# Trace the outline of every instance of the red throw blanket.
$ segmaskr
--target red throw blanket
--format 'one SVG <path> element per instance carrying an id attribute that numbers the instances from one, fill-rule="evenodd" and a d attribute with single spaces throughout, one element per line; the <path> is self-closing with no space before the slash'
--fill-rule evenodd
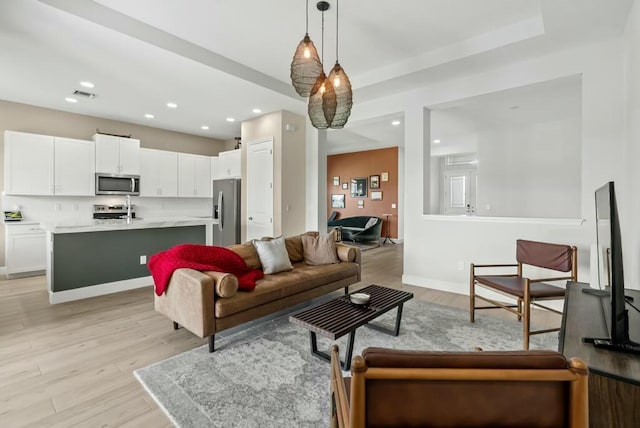
<path id="1" fill-rule="evenodd" d="M 165 251 L 152 255 L 149 260 L 148 267 L 155 282 L 155 292 L 159 296 L 164 293 L 174 271 L 179 268 L 189 268 L 201 271 L 212 271 L 229 273 L 238 277 L 239 289 L 249 291 L 255 289 L 256 281 L 265 276 L 261 270 L 249 268 L 243 258 L 233 251 L 223 247 L 188 244 L 176 246 Z"/>

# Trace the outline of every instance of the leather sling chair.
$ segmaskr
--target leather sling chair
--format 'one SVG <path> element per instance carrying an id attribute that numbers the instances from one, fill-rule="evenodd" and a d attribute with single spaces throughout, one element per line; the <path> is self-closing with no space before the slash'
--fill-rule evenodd
<path id="1" fill-rule="evenodd" d="M 337 344 L 332 348 L 331 376 L 331 426 L 345 428 L 378 427 L 559 427 L 586 428 L 588 424 L 588 370 L 584 362 L 578 359 L 567 361 L 563 355 L 554 351 L 449 352 L 408 351 L 377 348 L 368 348 L 353 359 L 350 378 L 342 376 Z"/>
<path id="2" fill-rule="evenodd" d="M 500 308 L 505 309 L 517 315 L 518 320 L 523 322 L 523 349 L 529 349 L 529 341 L 530 335 L 545 333 L 560 330 L 560 328 L 555 328 L 531 331 L 531 307 L 535 306 L 555 313 L 562 314 L 559 310 L 540 304 L 541 301 L 556 300 L 564 300 L 565 288 L 547 283 L 555 281 L 577 281 L 577 251 L 575 246 L 564 245 L 524 240 L 517 240 L 516 247 L 516 264 L 484 264 L 480 265 L 470 264 L 470 321 L 475 322 L 475 311 L 479 309 L 493 309 Z M 549 271 L 570 273 L 569 275 L 539 278 L 523 277 L 523 267 L 526 265 L 543 268 L 545 272 Z M 476 294 L 476 287 L 482 287 L 517 300 L 515 305 L 503 303 Z M 515 273 L 484 275 L 478 275 L 477 270 L 487 268 L 517 268 Z M 476 298 L 492 304 L 490 306 L 476 306 Z"/>

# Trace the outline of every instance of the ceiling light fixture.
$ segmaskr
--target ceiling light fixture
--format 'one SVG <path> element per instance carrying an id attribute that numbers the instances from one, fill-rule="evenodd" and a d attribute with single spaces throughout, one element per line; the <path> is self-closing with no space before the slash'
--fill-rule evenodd
<path id="1" fill-rule="evenodd" d="M 70 103 L 76 103 L 79 101 L 75 98 L 71 97 L 66 97 L 65 100 L 66 101 Z"/>
<path id="2" fill-rule="evenodd" d="M 395 120 L 390 123 L 394 126 L 399 126 L 401 123 L 401 121 L 399 120 Z"/>
<path id="3" fill-rule="evenodd" d="M 205 130 L 209 130 L 209 126 L 205 125 L 204 125 L 200 127 L 202 128 L 200 129 Z"/>
<path id="4" fill-rule="evenodd" d="M 434 139 L 433 142 L 434 144 L 438 144 L 442 141 L 439 139 Z"/>
<path id="5" fill-rule="evenodd" d="M 332 82 L 336 96 L 337 104 L 334 118 L 330 125 L 331 129 L 340 129 L 344 127 L 350 115 L 353 102 L 352 99 L 352 90 L 350 81 L 344 70 L 339 63 L 338 56 L 338 33 L 339 27 L 338 23 L 339 11 L 339 0 L 336 0 L 336 62 L 328 77 L 329 81 Z"/>
<path id="6" fill-rule="evenodd" d="M 92 82 L 86 81 L 83 81 L 79 82 L 81 86 L 82 86 L 86 88 L 94 88 L 95 86 Z"/>
<path id="7" fill-rule="evenodd" d="M 318 129 L 324 129 L 329 128 L 335 116 L 337 105 L 336 94 L 331 80 L 328 80 L 321 66 L 321 71 L 314 84 L 308 101 L 308 112 L 310 120 L 313 126 Z M 317 8 L 322 12 L 322 39 L 321 58 L 323 62 L 324 38 L 324 13 L 330 6 L 328 2 L 324 1 L 317 2 Z"/>
<path id="8" fill-rule="evenodd" d="M 151 114 L 148 113 L 143 116 L 148 119 L 152 119 L 155 117 L 153 116 L 155 115 Z"/>
<path id="9" fill-rule="evenodd" d="M 291 64 L 290 75 L 293 85 L 296 91 L 300 96 L 305 97 L 310 96 L 312 88 L 323 69 L 317 50 L 310 38 L 308 32 L 308 0 L 306 1 L 306 26 L 305 35 L 297 47 Z"/>
<path id="10" fill-rule="evenodd" d="M 165 105 L 169 108 L 170 108 L 174 109 L 178 107 L 176 103 L 172 102 L 169 102 Z"/>
<path id="11" fill-rule="evenodd" d="M 228 122 L 235 122 L 235 119 L 231 117 L 227 117 L 226 120 Z"/>
<path id="12" fill-rule="evenodd" d="M 254 113 L 258 114 L 262 112 L 262 110 L 258 108 L 255 108 L 251 111 Z"/>

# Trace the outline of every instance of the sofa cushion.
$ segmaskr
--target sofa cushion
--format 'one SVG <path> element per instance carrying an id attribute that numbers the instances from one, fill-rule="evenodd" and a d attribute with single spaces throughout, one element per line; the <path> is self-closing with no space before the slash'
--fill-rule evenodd
<path id="1" fill-rule="evenodd" d="M 258 254 L 254 245 L 250 242 L 245 242 L 247 243 L 233 245 L 226 247 L 233 251 L 242 257 L 247 265 L 249 267 L 253 269 L 262 269 L 262 267 Z"/>
<path id="2" fill-rule="evenodd" d="M 304 262 L 310 265 L 319 265 L 330 264 L 339 262 L 335 243 L 336 235 L 334 230 L 333 232 L 320 236 L 315 236 L 303 235 L 302 240 L 304 255 Z"/>
<path id="3" fill-rule="evenodd" d="M 227 273 L 211 271 L 204 271 L 203 273 L 213 278 L 215 282 L 215 294 L 220 297 L 225 298 L 231 297 L 235 295 L 239 287 L 238 279 L 235 275 Z"/>
<path id="4" fill-rule="evenodd" d="M 289 259 L 283 236 L 269 240 L 253 240 L 252 242 L 256 249 L 265 274 L 273 274 L 294 269 Z"/>
<path id="5" fill-rule="evenodd" d="M 215 303 L 215 318 L 223 318 L 245 310 L 315 288 L 319 286 L 358 275 L 358 264 L 345 262 L 318 266 L 311 266 L 304 263 L 296 263 L 293 270 L 272 275 L 267 275 L 257 282 L 256 288 L 251 292 L 240 292 L 231 298 L 217 299 Z"/>
<path id="6" fill-rule="evenodd" d="M 285 243 L 286 247 L 289 257 L 292 263 L 298 263 L 304 261 L 304 256 L 302 240 L 302 235 L 314 236 L 318 236 L 320 232 L 314 231 L 310 231 L 303 234 L 291 237 L 285 238 Z"/>
<path id="7" fill-rule="evenodd" d="M 366 229 L 373 226 L 377 224 L 378 218 L 376 217 L 371 217 L 367 222 L 364 227 Z"/>

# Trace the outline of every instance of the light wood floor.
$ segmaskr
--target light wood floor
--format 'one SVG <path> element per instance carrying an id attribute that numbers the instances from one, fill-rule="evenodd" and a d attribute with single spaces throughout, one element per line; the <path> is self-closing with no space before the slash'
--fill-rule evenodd
<path id="1" fill-rule="evenodd" d="M 40 426 L 45 427 L 112 427 L 164 427 L 173 425 L 132 375 L 134 370 L 206 343 L 206 339 L 199 339 L 183 329 L 174 332 L 170 321 L 153 310 L 153 292 L 151 287 L 58 305 L 49 305 L 44 276 L 0 281 L 0 427 Z M 372 282 L 413 291 L 416 298 L 464 309 L 468 309 L 468 297 L 434 290 L 403 285 L 401 281 L 402 267 L 402 245 L 388 245 L 363 253 L 363 286 Z M 557 315 L 544 316 L 536 314 L 535 325 L 560 325 Z M 505 311 L 490 311 L 492 316 L 515 318 Z"/>

